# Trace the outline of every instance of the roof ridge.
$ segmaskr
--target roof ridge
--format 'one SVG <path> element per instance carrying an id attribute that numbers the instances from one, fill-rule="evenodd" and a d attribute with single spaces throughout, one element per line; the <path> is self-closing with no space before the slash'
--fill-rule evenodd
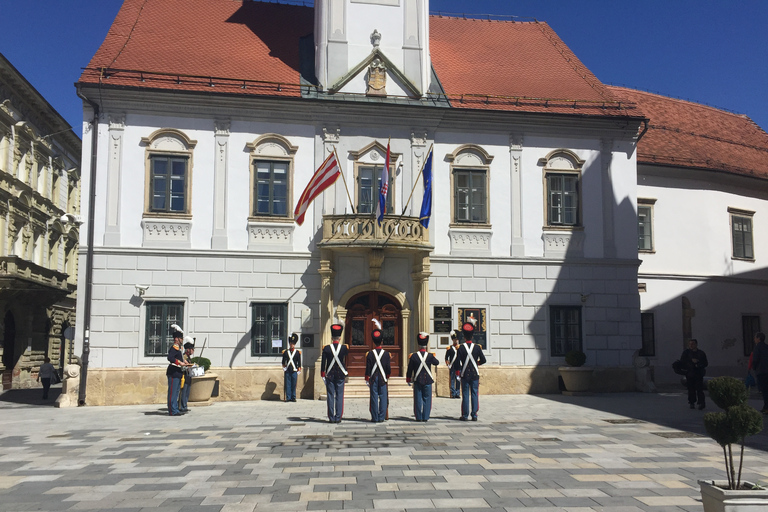
<path id="1" fill-rule="evenodd" d="M 723 107 L 719 107 L 700 102 L 667 95 L 661 93 L 624 86 L 610 84 L 606 84 L 607 87 L 611 89 L 622 89 L 630 91 L 655 96 L 674 101 L 681 102 L 714 110 L 734 116 L 746 118 L 751 120 L 747 114 L 733 111 Z"/>
<path id="2" fill-rule="evenodd" d="M 706 134 L 689 131 L 685 131 L 678 128 L 674 128 L 664 125 L 651 124 L 649 124 L 649 129 L 656 129 L 674 132 L 700 138 L 722 142 L 729 144 L 752 149 L 768 153 L 768 147 L 761 147 L 734 140 L 727 139 Z"/>
<path id="3" fill-rule="evenodd" d="M 487 14 L 455 13 L 439 11 L 431 11 L 429 14 L 430 17 L 434 17 L 454 19 L 464 20 L 509 23 L 521 23 L 536 24 L 541 22 L 534 17 L 499 14 Z M 516 19 L 520 17 L 520 21 Z"/>

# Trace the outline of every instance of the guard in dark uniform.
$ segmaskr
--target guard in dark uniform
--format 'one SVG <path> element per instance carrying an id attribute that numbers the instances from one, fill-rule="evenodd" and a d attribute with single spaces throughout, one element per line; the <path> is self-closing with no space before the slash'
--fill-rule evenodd
<path id="1" fill-rule="evenodd" d="M 406 382 L 409 384 L 413 383 L 414 403 L 414 412 L 416 421 L 426 422 L 429 418 L 432 404 L 432 386 L 434 379 L 430 366 L 438 367 L 439 361 L 434 354 L 426 352 L 429 339 L 429 335 L 424 332 L 420 332 L 417 340 L 419 347 L 419 351 L 411 354 L 409 359 L 406 376 Z"/>
<path id="2" fill-rule="evenodd" d="M 459 378 L 451 369 L 457 355 L 459 343 L 458 342 L 458 336 L 456 330 L 451 330 L 450 335 L 452 345 L 446 349 L 445 360 L 446 365 L 448 368 L 449 378 L 450 398 L 460 398 L 460 387 Z"/>
<path id="3" fill-rule="evenodd" d="M 462 325 L 462 330 L 465 342 L 459 346 L 457 357 L 453 364 L 452 369 L 460 379 L 461 383 L 462 400 L 461 405 L 461 421 L 467 421 L 471 413 L 471 421 L 477 421 L 477 416 L 479 408 L 479 366 L 485 363 L 486 359 L 483 353 L 482 347 L 472 342 L 472 338 L 474 333 L 474 326 L 468 322 Z M 471 410 L 470 407 L 470 397 L 471 399 Z"/>
<path id="4" fill-rule="evenodd" d="M 183 332 L 179 326 L 174 323 L 171 327 L 173 330 L 173 344 L 169 349 L 167 358 L 169 362 L 166 373 L 168 381 L 168 399 L 167 397 L 168 411 L 170 416 L 181 416 L 178 403 L 180 391 L 180 386 L 183 373 L 182 368 L 188 364 L 184 362 L 181 349 L 183 341 Z"/>
<path id="5" fill-rule="evenodd" d="M 382 338 L 382 331 L 377 327 L 372 332 L 371 336 L 376 348 L 366 354 L 366 364 L 365 377 L 370 389 L 370 409 L 372 422 L 383 422 L 386 418 L 386 414 L 388 406 L 388 389 L 387 384 L 391 371 L 391 362 L 390 353 L 381 348 Z"/>
<path id="6" fill-rule="evenodd" d="M 285 402 L 296 402 L 296 396 L 297 380 L 298 376 L 301 372 L 302 365 L 301 360 L 301 352 L 295 348 L 298 338 L 297 333 L 292 333 L 289 339 L 289 348 L 283 351 L 282 360 L 282 365 L 284 373 Z"/>
<path id="7" fill-rule="evenodd" d="M 348 348 L 340 342 L 343 326 L 339 324 L 332 324 L 331 329 L 332 343 L 324 347 L 322 351 L 321 366 L 321 376 L 326 384 L 328 417 L 331 423 L 340 423 L 343 413 L 344 390 L 345 380 L 348 373 L 346 366 L 346 360 L 348 352 Z"/>
<path id="8" fill-rule="evenodd" d="M 194 339 L 188 336 L 184 338 L 184 346 L 183 361 L 188 364 L 183 369 L 183 377 L 181 385 L 181 390 L 179 398 L 179 411 L 182 413 L 188 413 L 188 403 L 191 387 L 192 376 L 190 370 L 194 365 L 191 360 L 194 354 Z"/>

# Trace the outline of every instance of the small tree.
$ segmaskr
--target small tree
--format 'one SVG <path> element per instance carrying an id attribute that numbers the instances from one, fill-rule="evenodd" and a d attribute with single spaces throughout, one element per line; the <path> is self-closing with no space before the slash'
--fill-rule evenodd
<path id="1" fill-rule="evenodd" d="M 584 365 L 586 361 L 586 354 L 579 350 L 573 350 L 565 353 L 565 361 L 567 365 L 574 367 L 579 367 Z"/>
<path id="2" fill-rule="evenodd" d="M 735 378 L 726 376 L 712 379 L 707 386 L 712 402 L 725 411 L 704 414 L 704 424 L 708 435 L 720 445 L 723 449 L 726 473 L 728 478 L 728 488 L 732 490 L 740 489 L 745 437 L 762 432 L 763 426 L 763 419 L 761 414 L 755 409 L 747 405 L 748 394 L 743 382 Z M 738 476 L 736 472 L 733 459 L 732 448 L 733 443 L 739 443 L 741 447 L 739 458 Z"/>
<path id="3" fill-rule="evenodd" d="M 203 367 L 205 372 L 209 372 L 208 371 L 211 365 L 211 361 L 207 358 L 201 357 L 197 356 L 199 357 L 194 357 L 190 359 L 191 362 Z"/>

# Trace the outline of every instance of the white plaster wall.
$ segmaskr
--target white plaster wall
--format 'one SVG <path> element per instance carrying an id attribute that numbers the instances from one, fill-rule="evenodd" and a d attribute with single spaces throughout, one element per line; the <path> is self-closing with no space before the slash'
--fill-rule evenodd
<path id="1" fill-rule="evenodd" d="M 356 3 L 349 3 L 347 14 L 347 37 L 349 52 L 349 61 L 348 68 L 350 69 L 369 56 L 373 48 L 369 37 L 376 29 L 381 35 L 380 49 L 399 69 L 403 70 L 403 56 L 402 52 L 403 40 L 403 6 L 391 6 Z"/>

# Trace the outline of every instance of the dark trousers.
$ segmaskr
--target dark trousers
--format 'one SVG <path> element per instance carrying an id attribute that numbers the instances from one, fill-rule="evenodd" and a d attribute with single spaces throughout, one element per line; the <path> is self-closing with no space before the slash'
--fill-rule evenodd
<path id="1" fill-rule="evenodd" d="M 449 371 L 450 377 L 450 394 L 451 398 L 460 398 L 460 378 L 456 375 L 454 371 Z"/>
<path id="2" fill-rule="evenodd" d="M 414 404 L 414 413 L 416 421 L 427 421 L 430 416 L 432 404 L 432 384 L 421 384 L 417 382 L 413 382 Z"/>
<path id="3" fill-rule="evenodd" d="M 179 400 L 179 411 L 188 411 L 188 401 L 190 394 L 192 379 L 189 375 L 184 375 L 183 379 L 184 379 L 183 387 L 181 389 Z"/>
<path id="4" fill-rule="evenodd" d="M 327 401 L 328 417 L 331 422 L 340 422 L 343 414 L 344 391 L 345 379 L 333 380 L 326 378 Z"/>
<path id="5" fill-rule="evenodd" d="M 284 378 L 285 401 L 296 401 L 296 394 L 297 380 L 298 372 L 284 371 Z"/>
<path id="6" fill-rule="evenodd" d="M 703 379 L 703 375 L 690 373 L 686 376 L 688 395 L 688 400 L 689 404 L 694 404 L 698 402 L 699 405 L 704 405 L 705 401 Z"/>
<path id="7" fill-rule="evenodd" d="M 376 422 L 383 422 L 386 418 L 386 413 L 388 405 L 388 391 L 387 384 L 378 374 L 369 380 L 370 390 L 370 409 L 372 420 Z"/>
<path id="8" fill-rule="evenodd" d="M 51 378 L 43 378 L 39 379 L 41 380 L 43 388 L 43 399 L 48 399 L 49 391 L 51 384 Z"/>
<path id="9" fill-rule="evenodd" d="M 168 382 L 168 411 L 170 415 L 179 415 L 179 410 L 178 403 L 180 388 L 181 376 L 167 376 Z"/>
<path id="10" fill-rule="evenodd" d="M 461 411 L 462 417 L 467 418 L 471 413 L 472 418 L 477 418 L 479 407 L 479 379 L 470 380 L 470 379 L 461 378 L 461 386 L 462 394 Z"/>
<path id="11" fill-rule="evenodd" d="M 763 406 L 763 410 L 768 410 L 768 373 L 764 374 L 757 374 L 757 385 L 762 394 L 764 403 Z"/>

